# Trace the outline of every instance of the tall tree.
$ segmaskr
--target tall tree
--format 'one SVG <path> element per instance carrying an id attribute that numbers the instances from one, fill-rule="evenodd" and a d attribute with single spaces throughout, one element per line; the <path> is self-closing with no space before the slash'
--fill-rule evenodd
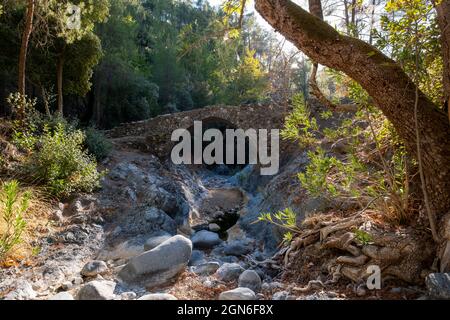
<path id="1" fill-rule="evenodd" d="M 326 66 L 343 72 L 359 83 L 368 93 L 372 97 L 374 102 L 391 122 L 402 139 L 409 152 L 417 157 L 416 125 L 415 120 L 417 105 L 417 126 L 421 137 L 420 141 L 426 179 L 426 189 L 429 195 L 432 209 L 440 221 L 442 246 L 448 248 L 450 240 L 450 226 L 444 223 L 450 223 L 448 218 L 450 203 L 450 124 L 446 115 L 426 96 L 422 93 L 397 63 L 369 44 L 361 40 L 343 35 L 322 20 L 312 15 L 290 0 L 256 0 L 256 9 L 270 24 L 312 59 Z M 441 270 L 450 270 L 450 260 L 448 256 L 441 256 Z"/>
<path id="2" fill-rule="evenodd" d="M 22 40 L 21 45 L 19 57 L 19 71 L 18 90 L 20 94 L 25 95 L 26 75 L 26 66 L 28 47 L 30 36 L 32 31 L 35 6 L 35 0 L 28 0 L 27 4 L 25 25 L 22 36 Z"/>
<path id="3" fill-rule="evenodd" d="M 438 17 L 438 22 L 442 33 L 441 40 L 442 50 L 444 65 L 444 72 L 443 76 L 444 84 L 444 98 L 450 122 L 450 2 L 443 0 L 434 1 Z"/>

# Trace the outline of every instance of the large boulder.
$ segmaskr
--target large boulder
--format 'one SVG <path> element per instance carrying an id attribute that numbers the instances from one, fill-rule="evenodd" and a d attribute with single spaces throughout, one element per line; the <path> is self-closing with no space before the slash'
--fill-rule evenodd
<path id="1" fill-rule="evenodd" d="M 150 237 L 145 243 L 144 246 L 144 250 L 147 251 L 151 250 L 155 248 L 167 240 L 168 240 L 173 236 L 168 233 L 164 232 L 161 232 L 161 233 L 155 236 Z"/>
<path id="2" fill-rule="evenodd" d="M 238 279 L 241 274 L 245 270 L 237 263 L 224 263 L 217 271 L 216 273 L 219 280 L 227 282 L 230 282 Z"/>
<path id="3" fill-rule="evenodd" d="M 260 277 L 256 271 L 252 270 L 245 270 L 239 277 L 238 283 L 239 287 L 243 287 L 248 288 L 257 293 L 261 291 L 262 282 Z"/>
<path id="4" fill-rule="evenodd" d="M 193 235 L 192 238 L 192 242 L 195 248 L 208 249 L 210 249 L 219 244 L 222 242 L 217 233 L 205 230 L 201 230 Z"/>
<path id="5" fill-rule="evenodd" d="M 114 292 L 116 283 L 112 281 L 108 281 L 104 280 L 100 281 L 95 280 L 88 283 L 82 287 L 78 293 L 77 300 L 114 300 Z"/>
<path id="6" fill-rule="evenodd" d="M 254 292 L 250 289 L 246 288 L 238 288 L 231 290 L 220 293 L 219 300 L 256 300 L 256 296 Z"/>
<path id="7" fill-rule="evenodd" d="M 450 273 L 431 273 L 426 277 L 425 282 L 428 289 L 428 293 L 431 297 L 439 299 L 450 299 Z"/>
<path id="8" fill-rule="evenodd" d="M 131 259 L 119 273 L 119 277 L 126 282 L 131 283 L 141 283 L 150 288 L 165 284 L 184 270 L 188 263 L 192 252 L 192 244 L 190 240 L 185 237 L 180 235 L 176 235 L 153 249 L 145 252 Z"/>

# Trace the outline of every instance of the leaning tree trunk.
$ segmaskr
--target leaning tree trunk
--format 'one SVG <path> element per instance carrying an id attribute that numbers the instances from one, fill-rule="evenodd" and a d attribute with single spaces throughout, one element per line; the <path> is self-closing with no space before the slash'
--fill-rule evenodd
<path id="1" fill-rule="evenodd" d="M 325 66 L 344 72 L 360 84 L 374 100 L 374 102 L 391 122 L 410 153 L 417 156 L 417 150 L 415 128 L 415 112 L 416 86 L 397 63 L 383 54 L 377 49 L 361 40 L 343 35 L 322 20 L 310 14 L 299 6 L 288 0 L 256 0 L 256 9 L 272 26 L 312 59 Z M 445 247 L 450 257 L 450 223 L 450 219 L 443 219 L 450 209 L 450 124 L 446 115 L 437 108 L 423 93 L 419 91 L 417 119 L 422 153 L 422 158 L 426 179 L 426 186 L 433 211 L 440 220 L 438 224 L 445 230 L 445 222 L 448 222 L 447 231 L 442 231 L 442 246 Z M 441 263 L 441 269 L 450 269 L 450 258 L 442 258 Z"/>
<path id="2" fill-rule="evenodd" d="M 443 77 L 444 83 L 444 99 L 448 113 L 450 122 L 450 3 L 447 1 L 441 1 L 440 5 L 436 5 L 436 9 L 438 17 L 438 21 L 442 34 L 441 33 L 442 55 L 443 53 L 444 71 Z"/>
<path id="3" fill-rule="evenodd" d="M 21 46 L 19 56 L 18 84 L 18 91 L 21 95 L 25 95 L 26 81 L 26 65 L 28 46 L 30 37 L 32 30 L 33 20 L 35 5 L 35 0 L 28 0 L 28 3 L 26 13 L 26 18 L 25 27 L 22 36 Z M 23 117 L 25 110 L 21 110 L 21 117 Z"/>

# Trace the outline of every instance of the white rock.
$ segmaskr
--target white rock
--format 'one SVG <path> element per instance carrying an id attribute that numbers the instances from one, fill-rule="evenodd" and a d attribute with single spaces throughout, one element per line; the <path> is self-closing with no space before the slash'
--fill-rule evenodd
<path id="1" fill-rule="evenodd" d="M 81 300 L 114 300 L 114 291 L 116 283 L 112 281 L 101 281 L 95 280 L 88 283 L 81 288 L 76 299 Z"/>
<path id="2" fill-rule="evenodd" d="M 7 294 L 4 298 L 4 300 L 31 300 L 36 298 L 37 297 L 37 293 L 33 290 L 32 286 L 28 281 L 24 280 L 20 280 L 17 284 L 15 290 L 14 290 Z"/>
<path id="3" fill-rule="evenodd" d="M 153 294 L 148 294 L 143 296 L 136 300 L 178 300 L 176 297 L 170 294 L 164 293 L 155 293 Z"/>
<path id="4" fill-rule="evenodd" d="M 74 300 L 74 297 L 68 292 L 61 292 L 57 294 L 48 299 L 49 300 Z"/>
<path id="5" fill-rule="evenodd" d="M 256 296 L 254 292 L 250 289 L 246 288 L 238 288 L 231 290 L 220 293 L 219 300 L 256 300 Z"/>

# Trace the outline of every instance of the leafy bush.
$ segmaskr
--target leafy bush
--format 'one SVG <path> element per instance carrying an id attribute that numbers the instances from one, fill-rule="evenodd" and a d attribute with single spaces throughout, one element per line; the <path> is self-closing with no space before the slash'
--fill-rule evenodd
<path id="1" fill-rule="evenodd" d="M 283 242 L 288 243 L 292 241 L 293 235 L 301 232 L 299 227 L 297 225 L 297 216 L 295 212 L 290 208 L 286 208 L 275 213 L 263 213 L 258 217 L 258 221 L 263 222 L 267 222 L 272 224 L 288 231 L 284 235 Z"/>
<path id="2" fill-rule="evenodd" d="M 61 196 L 68 195 L 74 192 L 90 192 L 99 186 L 99 182 L 101 175 L 96 168 L 96 160 L 85 151 L 83 147 L 85 136 L 81 130 L 66 130 L 63 124 L 58 124 L 54 130 L 45 127 L 42 135 L 39 140 L 39 146 L 36 151 L 32 154 L 26 165 L 28 171 L 37 179 L 45 183 L 48 187 L 51 193 L 57 196 Z"/>
<path id="3" fill-rule="evenodd" d="M 24 213 L 28 210 L 29 206 L 30 193 L 28 192 L 20 193 L 19 183 L 15 180 L 3 184 L 0 199 L 0 211 L 4 224 L 4 228 L 0 229 L 0 260 L 4 258 L 9 251 L 15 246 L 21 242 L 21 236 L 26 226 L 26 222 L 23 217 Z"/>
<path id="4" fill-rule="evenodd" d="M 85 144 L 89 152 L 96 157 L 97 160 L 101 160 L 107 157 L 110 153 L 112 149 L 112 144 L 106 138 L 103 133 L 93 127 L 90 127 L 85 130 L 86 139 L 85 140 Z"/>
<path id="5" fill-rule="evenodd" d="M 14 93 L 12 93 L 6 98 L 7 102 L 11 108 L 13 113 L 14 114 L 19 116 L 23 118 L 27 113 L 28 111 L 33 109 L 36 104 L 37 100 L 36 98 L 33 99 L 29 98 L 25 95 L 23 95 L 18 92 Z"/>
<path id="6" fill-rule="evenodd" d="M 281 137 L 286 140 L 297 141 L 299 142 L 301 146 L 309 146 L 316 142 L 316 134 L 318 131 L 318 127 L 316 119 L 312 117 L 308 108 L 305 100 L 302 94 L 297 94 L 292 98 L 293 110 L 288 116 L 285 120 L 284 128 L 281 132 Z"/>

